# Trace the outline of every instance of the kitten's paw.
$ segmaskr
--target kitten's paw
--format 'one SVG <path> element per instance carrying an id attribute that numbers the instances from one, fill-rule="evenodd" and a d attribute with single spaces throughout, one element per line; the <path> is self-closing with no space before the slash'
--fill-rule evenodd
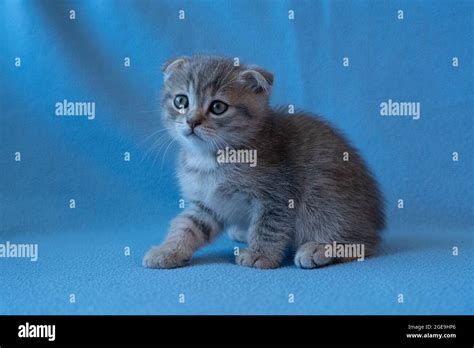
<path id="1" fill-rule="evenodd" d="M 145 255 L 143 261 L 143 266 L 149 268 L 174 268 L 181 267 L 187 265 L 190 261 L 191 255 L 187 254 L 180 250 L 169 246 L 164 245 L 162 246 L 155 246 L 150 249 Z"/>
<path id="2" fill-rule="evenodd" d="M 333 261 L 332 259 L 325 257 L 324 244 L 320 244 L 315 242 L 309 242 L 300 246 L 296 252 L 294 261 L 296 266 L 301 268 L 308 269 L 325 266 Z"/>
<path id="3" fill-rule="evenodd" d="M 231 226 L 228 230 L 228 234 L 231 239 L 238 242 L 247 243 L 247 230 L 242 229 L 235 226 Z"/>
<path id="4" fill-rule="evenodd" d="M 263 269 L 267 269 L 276 268 L 280 266 L 280 261 L 249 249 L 240 250 L 239 255 L 236 256 L 236 263 L 243 266 L 249 267 L 253 267 Z"/>

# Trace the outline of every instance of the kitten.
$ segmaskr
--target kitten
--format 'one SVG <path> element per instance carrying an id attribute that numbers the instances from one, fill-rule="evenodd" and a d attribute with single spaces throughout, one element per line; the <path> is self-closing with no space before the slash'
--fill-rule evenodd
<path id="1" fill-rule="evenodd" d="M 161 101 L 164 122 L 169 132 L 181 145 L 178 163 L 178 173 L 183 196 L 189 207 L 174 219 L 164 242 L 148 251 L 143 260 L 144 266 L 152 268 L 172 268 L 187 265 L 197 249 L 209 243 L 226 228 L 233 239 L 248 242 L 248 248 L 240 251 L 235 261 L 240 265 L 259 268 L 275 268 L 281 265 L 287 250 L 293 250 L 295 264 L 302 268 L 315 268 L 335 262 L 353 259 L 354 255 L 328 254 L 328 246 L 341 245 L 363 245 L 366 257 L 373 254 L 379 242 L 379 231 L 384 227 L 384 215 L 381 195 L 376 183 L 357 152 L 340 133 L 316 116 L 303 113 L 288 115 L 283 111 L 270 108 L 268 100 L 273 82 L 273 74 L 253 65 L 243 65 L 235 67 L 232 60 L 211 56 L 193 56 L 171 60 L 164 65 L 164 85 Z M 223 163 L 217 159 L 223 150 L 255 151 L 258 159 L 257 165 L 236 162 Z"/>

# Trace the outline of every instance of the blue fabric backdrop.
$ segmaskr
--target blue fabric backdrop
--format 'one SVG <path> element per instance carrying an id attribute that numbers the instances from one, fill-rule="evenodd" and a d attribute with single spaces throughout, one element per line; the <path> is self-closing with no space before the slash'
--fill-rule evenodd
<path id="1" fill-rule="evenodd" d="M 37 263 L 24 259 L 0 258 L 0 314 L 109 314 L 118 313 L 197 314 L 473 314 L 473 106 L 473 1 L 38 1 L 0 0 L 0 243 L 38 243 L 39 255 Z M 176 270 L 148 270 L 140 265 L 145 250 L 163 239 L 170 219 L 179 212 L 179 194 L 173 168 L 176 148 L 163 138 L 149 151 L 156 138 L 145 138 L 161 127 L 157 97 L 162 83 L 160 65 L 170 57 L 199 53 L 220 54 L 260 65 L 275 73 L 272 105 L 289 105 L 323 115 L 347 134 L 362 153 L 382 185 L 387 203 L 388 224 L 380 256 L 368 260 L 309 271 L 297 269 L 290 261 L 281 269 L 266 271 L 244 268 L 233 264 L 233 247 L 239 245 L 224 236 L 215 244 L 200 251 L 190 267 Z M 55 104 L 64 100 L 96 103 L 96 118 L 55 116 Z M 421 103 L 421 118 L 380 116 L 380 104 L 389 100 Z M 70 199 L 76 199 L 76 209 L 69 208 Z M 177 301 L 180 293 L 185 294 L 185 304 Z M 288 303 L 288 294 L 295 295 L 295 303 Z M 130 152 L 131 161 L 124 161 L 124 152 Z M 179 20 L 179 10 L 184 10 L 185 20 Z M 404 208 L 398 208 L 398 200 L 403 198 Z M 294 20 L 288 19 L 289 11 L 294 10 Z M 126 247 L 130 247 L 130 256 L 123 255 Z M 21 161 L 15 161 L 16 152 L 21 153 Z M 123 64 L 130 57 L 130 67 Z"/>

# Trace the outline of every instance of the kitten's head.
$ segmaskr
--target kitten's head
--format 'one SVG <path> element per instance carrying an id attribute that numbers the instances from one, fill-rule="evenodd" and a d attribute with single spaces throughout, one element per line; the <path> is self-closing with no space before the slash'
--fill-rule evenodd
<path id="1" fill-rule="evenodd" d="M 168 61 L 163 67 L 164 79 L 164 86 L 161 99 L 162 112 L 165 124 L 172 136 L 186 148 L 192 150 L 211 151 L 228 146 L 232 147 L 245 145 L 247 140 L 257 131 L 268 107 L 268 99 L 273 81 L 273 75 L 259 67 L 247 65 L 234 66 L 234 60 L 211 56 L 195 56 L 193 57 L 182 57 Z"/>

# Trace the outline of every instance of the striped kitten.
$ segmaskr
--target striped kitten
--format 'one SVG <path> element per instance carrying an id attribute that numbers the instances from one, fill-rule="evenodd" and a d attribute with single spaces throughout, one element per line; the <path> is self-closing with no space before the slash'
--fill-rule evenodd
<path id="1" fill-rule="evenodd" d="M 342 253 L 330 252 L 331 247 L 356 245 L 361 246 L 365 256 L 373 255 L 379 242 L 379 232 L 384 226 L 383 204 L 377 185 L 358 153 L 341 134 L 318 117 L 303 113 L 288 115 L 283 111 L 270 108 L 268 99 L 273 81 L 272 74 L 258 67 L 250 65 L 234 66 L 232 60 L 210 56 L 195 56 L 175 59 L 164 64 L 164 87 L 161 100 L 164 122 L 169 132 L 181 145 L 178 166 L 179 179 L 183 195 L 189 207 L 174 219 L 164 242 L 148 251 L 143 260 L 144 266 L 152 268 L 171 268 L 183 266 L 189 263 L 195 251 L 213 240 L 226 228 L 233 239 L 248 243 L 248 248 L 240 251 L 235 261 L 240 265 L 259 268 L 275 268 L 281 265 L 287 251 L 293 251 L 295 264 L 302 268 L 315 268 L 335 262 L 354 259 L 356 255 L 347 254 L 352 248 L 342 248 Z M 254 165 L 245 160 L 256 154 Z"/>

